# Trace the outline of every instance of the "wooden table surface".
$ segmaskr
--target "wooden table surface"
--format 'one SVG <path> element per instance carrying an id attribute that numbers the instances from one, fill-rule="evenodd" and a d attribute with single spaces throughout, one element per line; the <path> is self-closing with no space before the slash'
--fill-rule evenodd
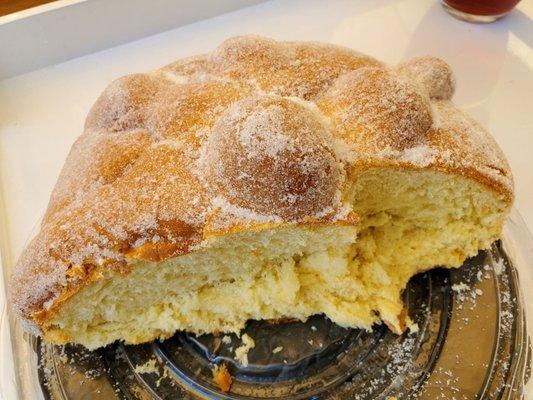
<path id="1" fill-rule="evenodd" d="M 0 16 L 10 14 L 19 11 L 37 6 L 55 1 L 56 0 L 0 0 Z"/>

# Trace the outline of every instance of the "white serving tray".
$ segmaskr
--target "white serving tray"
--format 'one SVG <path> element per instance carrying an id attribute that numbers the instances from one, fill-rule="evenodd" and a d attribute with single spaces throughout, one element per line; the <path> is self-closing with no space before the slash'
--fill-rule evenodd
<path id="1" fill-rule="evenodd" d="M 325 1 L 271 1 L 207 19 L 214 15 L 236 7 L 257 2 L 235 1 L 160 1 L 139 0 L 126 2 L 118 0 L 61 1 L 66 7 L 45 6 L 42 10 L 52 14 L 28 12 L 10 22 L 0 18 L 0 74 L 6 78 L 0 81 L 0 242 L 1 262 L 6 276 L 37 225 L 45 209 L 50 192 L 72 142 L 81 132 L 86 113 L 98 95 L 111 80 L 128 73 L 153 69 L 179 58 L 209 51 L 226 38 L 239 34 L 255 33 L 280 39 L 324 41 L 349 46 L 393 64 L 415 55 L 434 54 L 450 62 L 456 74 L 458 86 L 455 100 L 492 132 L 509 159 L 517 184 L 517 207 L 521 212 L 529 229 L 533 231 L 533 163 L 530 156 L 533 145 L 533 116 L 531 98 L 533 91 L 533 23 L 533 1 L 522 1 L 514 12 L 504 19 L 490 25 L 472 25 L 453 19 L 444 12 L 438 3 L 425 0 Z M 7 399 L 17 398 L 7 324 L 0 321 L 0 393 Z M 202 21 L 122 45 L 117 44 L 198 19 Z M 531 271 L 521 271 L 521 280 L 530 294 L 533 280 Z M 200 11 L 188 13 L 189 18 L 179 19 L 183 14 L 172 8 L 170 4 Z M 111 46 L 115 47 L 58 64 L 62 60 Z M 6 317 L 4 291 L 0 289 L 0 306 L 3 321 Z M 138 19 L 144 13 L 147 17 L 145 26 Z M 25 72 L 37 67 L 42 68 L 30 73 Z"/>

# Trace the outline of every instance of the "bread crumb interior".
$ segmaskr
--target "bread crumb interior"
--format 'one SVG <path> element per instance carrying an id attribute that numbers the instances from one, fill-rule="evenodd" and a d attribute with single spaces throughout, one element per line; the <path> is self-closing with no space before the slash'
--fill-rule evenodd
<path id="1" fill-rule="evenodd" d="M 356 179 L 348 198 L 360 219 L 358 226 L 297 226 L 234 234 L 210 239 L 206 247 L 194 252 L 157 263 L 133 259 L 129 260 L 132 270 L 128 275 L 111 274 L 96 282 L 88 285 L 63 305 L 44 330 L 45 337 L 56 342 L 72 341 L 93 349 L 120 339 L 132 344 L 171 337 L 179 329 L 199 334 L 215 332 L 240 332 L 248 320 L 294 318 L 304 321 L 314 314 L 324 314 L 341 326 L 371 329 L 374 324 L 385 322 L 394 332 L 401 333 L 406 325 L 402 292 L 410 278 L 417 273 L 436 266 L 457 267 L 468 257 L 487 247 L 498 237 L 507 207 L 505 200 L 481 184 L 466 178 L 441 172 L 374 168 L 361 173 Z"/>

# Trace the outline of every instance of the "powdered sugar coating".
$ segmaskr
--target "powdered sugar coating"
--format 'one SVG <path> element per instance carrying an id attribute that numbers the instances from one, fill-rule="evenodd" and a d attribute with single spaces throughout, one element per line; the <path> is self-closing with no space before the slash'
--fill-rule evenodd
<path id="1" fill-rule="evenodd" d="M 255 36 L 229 39 L 211 54 L 178 61 L 152 73 L 130 75 L 111 83 L 90 110 L 83 135 L 75 142 L 53 193 L 42 228 L 22 254 L 14 271 L 10 297 L 16 310 L 35 325 L 43 324 L 56 304 L 74 294 L 88 282 L 100 279 L 109 269 L 127 273 L 126 257 L 159 260 L 192 251 L 202 245 L 208 230 L 226 230 L 234 221 L 244 222 L 239 229 L 268 222 L 297 224 L 306 221 L 330 225 L 350 218 L 350 210 L 343 198 L 348 181 L 367 166 L 390 166 L 398 168 L 431 169 L 469 176 L 512 201 L 512 179 L 507 162 L 494 141 L 484 130 L 447 100 L 453 92 L 453 76 L 444 62 L 433 58 L 404 63 L 394 71 L 379 61 L 346 48 L 316 43 L 280 42 Z"/>

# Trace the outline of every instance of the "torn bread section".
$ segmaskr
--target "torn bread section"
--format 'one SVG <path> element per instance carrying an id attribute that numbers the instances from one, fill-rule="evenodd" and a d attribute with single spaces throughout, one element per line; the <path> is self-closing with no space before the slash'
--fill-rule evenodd
<path id="1" fill-rule="evenodd" d="M 355 226 L 347 224 L 287 226 L 263 230 L 258 232 L 248 231 L 222 236 L 212 236 L 205 247 L 194 252 L 159 262 L 129 258 L 130 273 L 125 274 L 109 271 L 99 280 L 89 284 L 64 302 L 55 310 L 50 310 L 51 316 L 43 328 L 45 338 L 55 343 L 76 342 L 92 349 L 122 339 L 127 343 L 141 343 L 158 338 L 162 339 L 170 337 L 179 329 L 199 334 L 215 332 L 240 332 L 248 319 L 276 319 L 292 314 L 289 309 L 299 302 L 299 289 L 296 267 L 300 259 L 316 252 L 325 252 L 338 246 L 345 247 L 355 241 L 357 230 Z M 303 305 L 294 317 L 303 320 L 314 313 Z"/>
<path id="2" fill-rule="evenodd" d="M 63 304 L 45 327 L 44 334 L 48 340 L 61 343 L 73 341 L 90 348 L 96 348 L 120 339 L 132 344 L 171 337 L 178 329 L 200 334 L 218 332 L 240 332 L 248 320 L 293 318 L 304 321 L 310 316 L 323 313 L 339 325 L 370 330 L 374 324 L 384 322 L 396 333 L 403 332 L 408 324 L 401 295 L 409 279 L 417 273 L 436 266 L 457 267 L 480 250 L 488 247 L 498 236 L 509 206 L 504 196 L 489 190 L 482 184 L 467 178 L 442 172 L 401 170 L 392 168 L 373 168 L 360 173 L 349 193 L 354 209 L 361 218 L 357 227 L 345 225 L 288 227 L 213 237 L 209 247 L 181 256 L 158 262 L 130 259 L 131 272 L 126 275 L 111 274 L 87 286 Z"/>

